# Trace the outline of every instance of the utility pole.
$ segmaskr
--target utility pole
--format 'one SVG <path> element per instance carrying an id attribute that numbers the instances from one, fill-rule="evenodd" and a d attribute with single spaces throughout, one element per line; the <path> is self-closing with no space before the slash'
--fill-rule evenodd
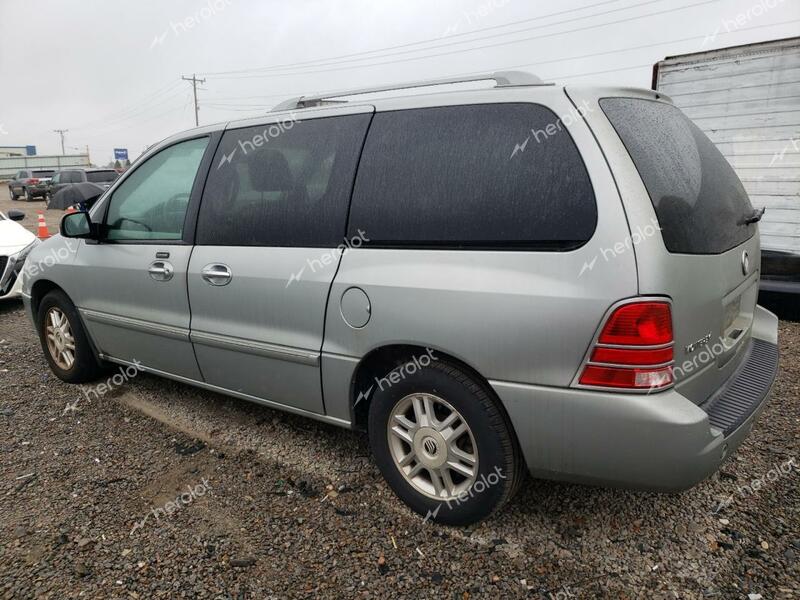
<path id="1" fill-rule="evenodd" d="M 205 79 L 197 79 L 194 73 L 191 78 L 182 76 L 182 80 L 190 81 L 192 82 L 194 102 L 195 116 L 196 126 L 199 126 L 199 118 L 198 113 L 199 109 L 197 99 L 197 83 L 205 83 Z"/>
<path id="2" fill-rule="evenodd" d="M 61 142 L 61 145 L 62 155 L 65 155 L 64 140 L 64 134 L 69 131 L 65 129 L 64 130 L 58 129 L 52 131 L 59 133 Z"/>

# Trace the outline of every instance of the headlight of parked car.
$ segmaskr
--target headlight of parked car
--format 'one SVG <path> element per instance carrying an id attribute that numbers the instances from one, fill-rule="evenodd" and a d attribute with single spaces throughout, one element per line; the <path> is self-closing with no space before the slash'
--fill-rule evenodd
<path id="1" fill-rule="evenodd" d="M 41 243 L 41 239 L 35 238 L 32 242 L 17 253 L 9 257 L 9 267 L 10 267 L 9 276 L 2 282 L 0 282 L 0 293 L 7 293 L 11 286 L 13 282 L 18 276 L 22 275 L 22 282 L 24 285 L 25 272 L 23 272 L 23 267 L 27 257 L 36 246 Z M 13 272 L 13 278 L 11 275 Z"/>
<path id="2" fill-rule="evenodd" d="M 34 247 L 35 247 L 42 242 L 39 238 L 35 238 L 30 244 L 25 247 L 15 255 L 12 256 L 16 263 L 17 264 L 22 264 L 30 253 Z"/>

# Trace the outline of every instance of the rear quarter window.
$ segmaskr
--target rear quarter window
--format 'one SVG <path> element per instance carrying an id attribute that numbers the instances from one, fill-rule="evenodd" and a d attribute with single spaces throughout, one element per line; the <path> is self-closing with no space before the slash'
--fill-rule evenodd
<path id="1" fill-rule="evenodd" d="M 348 234 L 351 238 L 361 232 L 371 245 L 431 247 L 516 248 L 567 250 L 580 246 L 591 238 L 597 222 L 597 209 L 592 185 L 579 151 L 568 132 L 560 127 L 557 114 L 542 105 L 520 103 L 441 107 L 379 113 L 374 118 L 366 141 L 353 195 Z"/>
<path id="2" fill-rule="evenodd" d="M 698 254 L 719 254 L 740 245 L 754 235 L 757 226 L 742 224 L 744 218 L 752 214 L 753 209 L 745 190 L 732 168 L 710 139 L 676 107 L 667 103 L 635 98 L 607 98 L 599 100 L 601 107 L 629 153 L 648 192 L 657 216 L 666 248 L 673 253 Z"/>

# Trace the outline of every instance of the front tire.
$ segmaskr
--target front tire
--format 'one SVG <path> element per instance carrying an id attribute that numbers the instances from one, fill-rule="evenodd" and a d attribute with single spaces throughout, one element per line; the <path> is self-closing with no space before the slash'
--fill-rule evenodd
<path id="1" fill-rule="evenodd" d="M 45 357 L 53 373 L 60 379 L 68 383 L 83 383 L 97 379 L 102 374 L 102 368 L 94 355 L 77 310 L 66 294 L 60 290 L 53 290 L 46 294 L 39 305 L 37 322 L 40 340 Z"/>
<path id="2" fill-rule="evenodd" d="M 9 192 L 11 201 L 15 201 L 17 200 L 17 196 L 14 192 L 12 187 L 9 184 Z"/>
<path id="3" fill-rule="evenodd" d="M 23 193 L 25 201 L 26 202 L 32 202 L 34 198 L 33 197 L 30 192 L 28 188 L 23 188 Z"/>
<path id="4" fill-rule="evenodd" d="M 428 366 L 419 367 L 417 362 L 399 366 L 380 380 L 369 409 L 369 440 L 375 460 L 389 486 L 411 509 L 430 520 L 449 525 L 467 525 L 482 520 L 501 508 L 515 493 L 524 475 L 524 462 L 507 416 L 485 385 L 455 366 L 432 359 Z M 416 364 L 413 374 L 408 368 Z"/>

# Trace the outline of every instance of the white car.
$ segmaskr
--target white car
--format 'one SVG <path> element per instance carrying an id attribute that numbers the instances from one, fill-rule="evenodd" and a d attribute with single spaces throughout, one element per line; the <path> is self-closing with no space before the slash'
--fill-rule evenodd
<path id="1" fill-rule="evenodd" d="M 23 212 L 16 210 L 11 210 L 6 213 L 0 212 L 0 299 L 19 297 L 21 288 L 21 280 L 19 276 L 26 258 L 29 253 L 40 241 L 34 234 L 15 222 L 21 220 L 26 216 Z"/>

